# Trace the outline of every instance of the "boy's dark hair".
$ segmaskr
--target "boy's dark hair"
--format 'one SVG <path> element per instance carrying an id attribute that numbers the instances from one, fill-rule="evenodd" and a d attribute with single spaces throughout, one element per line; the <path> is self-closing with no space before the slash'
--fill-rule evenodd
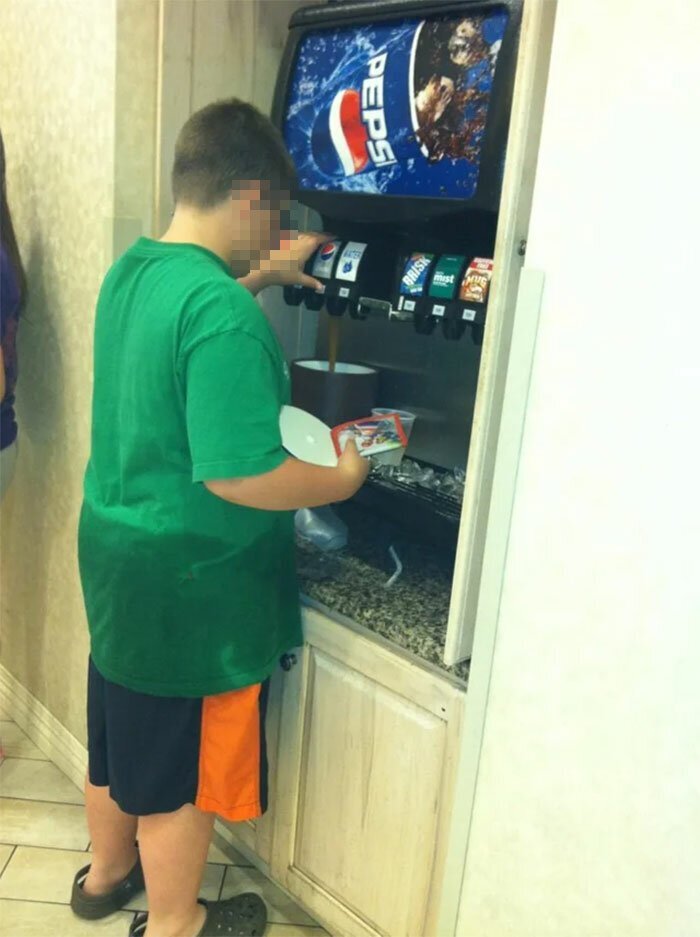
<path id="1" fill-rule="evenodd" d="M 212 208 L 227 198 L 239 182 L 261 181 L 270 185 L 273 191 L 292 191 L 295 183 L 295 169 L 281 136 L 270 120 L 251 104 L 233 98 L 211 104 L 194 113 L 183 126 L 176 143 L 172 177 L 173 196 L 175 201 L 192 205 L 202 209 Z"/>

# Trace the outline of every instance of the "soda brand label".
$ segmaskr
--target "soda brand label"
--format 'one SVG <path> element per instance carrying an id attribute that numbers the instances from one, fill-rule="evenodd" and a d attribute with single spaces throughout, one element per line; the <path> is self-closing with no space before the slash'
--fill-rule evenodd
<path id="1" fill-rule="evenodd" d="M 450 300 L 454 297 L 459 281 L 460 272 L 466 258 L 458 255 L 442 255 L 436 265 L 430 285 L 429 295 L 434 298 Z"/>
<path id="2" fill-rule="evenodd" d="M 481 303 L 486 303 L 488 296 L 488 292 L 493 271 L 493 260 L 484 258 L 473 258 L 465 274 L 460 289 L 459 297 L 461 301 Z"/>
<path id="3" fill-rule="evenodd" d="M 366 243 L 351 241 L 346 244 L 339 258 L 335 275 L 337 279 L 346 281 L 355 282 L 357 278 L 360 263 L 367 247 Z"/>
<path id="4" fill-rule="evenodd" d="M 321 277 L 327 279 L 331 279 L 333 264 L 341 244 L 341 240 L 333 240 L 321 246 L 318 250 L 312 266 L 311 274 L 315 277 Z"/>
<path id="5" fill-rule="evenodd" d="M 402 295 L 419 296 L 423 294 L 427 282 L 428 274 L 434 255 L 425 253 L 413 253 L 405 265 L 401 281 L 400 292 Z"/>

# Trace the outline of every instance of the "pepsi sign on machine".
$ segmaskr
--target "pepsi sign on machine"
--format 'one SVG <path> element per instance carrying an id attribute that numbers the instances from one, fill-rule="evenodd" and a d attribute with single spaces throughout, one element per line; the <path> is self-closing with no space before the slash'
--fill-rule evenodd
<path id="1" fill-rule="evenodd" d="M 429 353 L 411 349 L 411 341 L 427 346 L 464 346 L 464 352 L 430 351 L 432 381 L 454 368 L 479 367 L 467 345 L 479 350 L 486 321 L 498 211 L 523 0 L 338 0 L 301 8 L 292 16 L 272 111 L 298 172 L 298 201 L 317 212 L 333 238 L 312 257 L 306 269 L 322 284 L 320 290 L 286 288 L 286 301 L 343 318 L 343 345 L 357 360 L 377 364 L 397 381 L 405 364 Z M 319 353 L 324 353 L 324 315 L 319 328 Z"/>
<path id="2" fill-rule="evenodd" d="M 488 297 L 488 288 L 480 301 L 462 299 L 471 262 L 492 257 L 514 66 L 514 51 L 520 19 L 520 0 L 441 2 L 430 0 L 337 3 L 303 8 L 293 16 L 275 100 L 275 115 L 298 171 L 300 200 L 321 213 L 325 228 L 336 235 L 309 263 L 308 270 L 323 284 L 320 292 L 287 289 L 287 302 L 361 319 L 381 315 L 412 324 L 419 335 L 432 335 L 438 325 L 446 339 L 458 339 L 469 329 L 475 341 L 481 341 Z"/>

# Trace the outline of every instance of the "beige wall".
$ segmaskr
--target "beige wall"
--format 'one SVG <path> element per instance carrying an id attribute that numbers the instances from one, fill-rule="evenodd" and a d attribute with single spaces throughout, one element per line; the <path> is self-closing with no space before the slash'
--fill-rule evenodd
<path id="1" fill-rule="evenodd" d="M 559 4 L 526 264 L 546 272 L 545 288 L 515 500 L 458 933 L 464 937 L 693 937 L 700 934 L 700 716 L 700 575 L 700 448 L 697 443 L 700 329 L 697 294 L 700 141 L 696 127 L 700 110 L 699 7 L 680 0 L 668 0 L 661 15 L 643 15 L 634 0 L 592 0 Z M 491 663 L 479 659 L 478 633 L 472 672 Z"/>
<path id="2" fill-rule="evenodd" d="M 96 296 L 107 265 L 137 234 L 150 233 L 153 211 L 153 165 L 157 47 L 157 3 L 152 0 L 4 0 L 0 5 L 0 119 L 7 150 L 9 197 L 29 285 L 29 304 L 20 329 L 18 405 L 20 453 L 15 480 L 1 507 L 2 536 L 0 662 L 78 738 L 84 740 L 84 695 L 88 642 L 76 561 L 76 530 L 89 437 L 92 329 Z"/>
<path id="3" fill-rule="evenodd" d="M 175 136 L 192 110 L 219 98 L 238 94 L 268 112 L 288 21 L 297 0 L 164 0 L 162 90 L 159 98 L 159 2 L 148 0 L 0 0 L 0 121 L 7 148 L 11 205 L 29 281 L 30 303 L 20 331 L 18 407 L 21 451 L 15 481 L 1 508 L 2 536 L 0 662 L 78 738 L 84 740 L 84 692 L 88 643 L 76 561 L 76 532 L 84 465 L 88 453 L 92 330 L 96 296 L 106 268 L 137 236 L 161 233 L 170 215 L 169 175 Z M 265 300 L 268 311 L 292 346 L 296 340 L 298 312 L 288 317 L 277 290 L 268 290 Z"/>
<path id="4" fill-rule="evenodd" d="M 295 0 L 166 0 L 163 11 L 163 44 L 167 51 L 163 61 L 163 89 L 159 131 L 161 153 L 159 179 L 159 226 L 166 227 L 172 208 L 169 179 L 175 140 L 181 126 L 192 112 L 216 100 L 236 96 L 253 103 L 265 113 L 269 114 L 277 71 L 287 33 L 287 24 L 293 10 L 302 3 Z"/>
<path id="5" fill-rule="evenodd" d="M 119 255 L 138 235 L 152 235 L 155 227 L 156 191 L 155 187 L 156 133 L 158 99 L 159 19 L 159 0 L 116 0 L 116 68 L 114 114 L 115 137 L 114 180 L 114 254 Z"/>
<path id="6" fill-rule="evenodd" d="M 287 25 L 292 12 L 306 0 L 170 0 L 163 10 L 164 45 L 168 52 L 163 64 L 163 103 L 159 128 L 161 155 L 158 184 L 160 190 L 158 224 L 161 230 L 166 227 L 172 210 L 169 179 L 175 140 L 180 127 L 192 112 L 216 100 L 236 96 L 253 103 L 266 114 L 270 112 L 277 72 L 287 34 Z M 260 297 L 261 304 L 281 340 L 288 358 L 296 357 L 304 347 L 312 348 L 316 316 L 288 307 L 283 303 L 281 288 L 266 289 Z"/>
<path id="7" fill-rule="evenodd" d="M 115 51 L 114 0 L 55 0 L 50 4 L 36 0 L 3 0 L 0 9 L 0 119 L 7 152 L 9 196 L 28 280 L 30 301 L 20 328 L 18 410 L 20 453 L 15 480 L 2 506 L 2 588 L 0 661 L 78 737 L 83 738 L 84 709 L 83 692 L 88 646 L 76 564 L 76 528 L 81 492 L 82 472 L 88 449 L 92 324 L 95 300 L 107 258 L 109 219 L 113 212 Z"/>

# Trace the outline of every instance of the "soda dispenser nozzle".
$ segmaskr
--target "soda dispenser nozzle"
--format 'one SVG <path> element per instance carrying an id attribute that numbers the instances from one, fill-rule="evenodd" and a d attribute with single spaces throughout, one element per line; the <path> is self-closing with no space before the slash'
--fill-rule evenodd
<path id="1" fill-rule="evenodd" d="M 455 315 L 449 313 L 442 319 L 442 329 L 444 337 L 448 340 L 456 341 L 460 339 L 466 330 L 467 324 L 463 319 L 459 318 Z"/>
<path id="2" fill-rule="evenodd" d="M 346 309 L 347 301 L 345 300 L 340 300 L 335 296 L 328 296 L 325 303 L 325 308 L 328 314 L 335 317 L 342 317 Z"/>
<path id="3" fill-rule="evenodd" d="M 285 285 L 283 288 L 283 296 L 286 304 L 292 306 L 299 306 L 303 300 L 304 296 L 304 290 L 302 286 L 292 285 Z"/>
<path id="4" fill-rule="evenodd" d="M 437 323 L 437 319 L 433 315 L 417 313 L 413 315 L 414 323 L 414 328 L 417 333 L 421 335 L 431 335 L 434 331 Z"/>

